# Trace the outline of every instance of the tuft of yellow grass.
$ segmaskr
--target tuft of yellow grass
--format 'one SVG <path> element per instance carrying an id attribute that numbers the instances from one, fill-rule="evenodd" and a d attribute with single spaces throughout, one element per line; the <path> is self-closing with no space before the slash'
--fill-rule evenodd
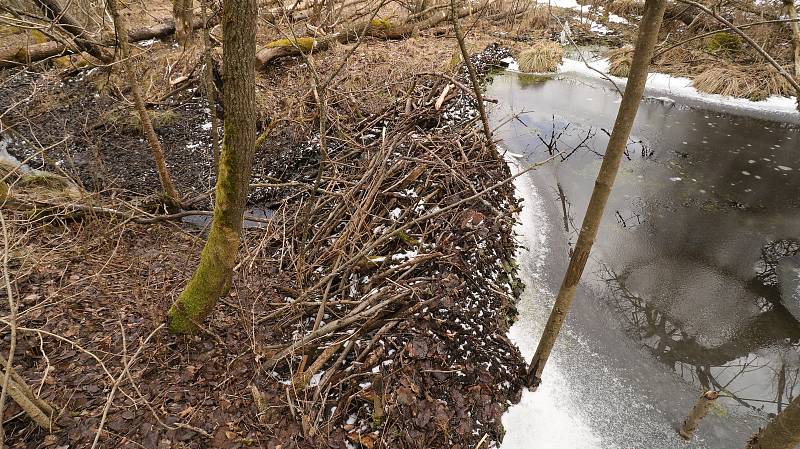
<path id="1" fill-rule="evenodd" d="M 642 15 L 644 10 L 644 1 L 640 0 L 609 0 L 605 6 L 608 12 L 625 17 L 636 15 Z"/>
<path id="2" fill-rule="evenodd" d="M 628 77 L 632 60 L 633 52 L 633 47 L 629 45 L 625 45 L 625 46 L 608 51 L 606 54 L 609 60 L 609 73 L 614 76 L 621 77 Z"/>
<path id="3" fill-rule="evenodd" d="M 563 49 L 558 43 L 547 40 L 540 40 L 534 42 L 529 48 L 521 52 L 517 58 L 520 71 L 525 72 L 541 73 L 546 72 L 555 72 L 562 61 L 563 55 Z"/>
<path id="4" fill-rule="evenodd" d="M 694 77 L 693 85 L 698 91 L 749 99 L 753 101 L 761 101 L 772 95 L 792 96 L 794 92 L 791 84 L 774 69 L 770 66 L 744 66 L 736 64 L 710 64 L 700 73 Z"/>

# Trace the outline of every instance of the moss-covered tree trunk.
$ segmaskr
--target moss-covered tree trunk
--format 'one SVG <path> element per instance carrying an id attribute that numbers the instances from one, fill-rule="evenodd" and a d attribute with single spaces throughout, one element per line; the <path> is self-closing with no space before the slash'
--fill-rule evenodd
<path id="1" fill-rule="evenodd" d="M 255 40 L 257 9 L 255 0 L 224 0 L 222 17 L 224 82 L 223 102 L 225 110 L 223 143 L 219 162 L 214 213 L 208 239 L 202 251 L 199 266 L 177 301 L 168 312 L 170 331 L 177 333 L 194 333 L 211 312 L 219 298 L 227 294 L 231 285 L 232 273 L 237 254 L 256 138 L 255 67 Z"/>
<path id="2" fill-rule="evenodd" d="M 114 23 L 115 30 L 122 63 L 140 121 L 141 127 L 152 153 L 161 185 L 169 203 L 180 205 L 180 197 L 172 182 L 166 163 L 164 153 L 149 116 L 145 107 L 144 101 L 131 58 L 130 45 L 128 39 L 127 25 L 119 12 L 117 0 L 107 0 L 106 5 Z"/>
<path id="3" fill-rule="evenodd" d="M 800 396 L 798 396 L 764 428 L 759 430 L 752 438 L 748 444 L 746 449 L 796 449 L 800 443 Z"/>
<path id="4" fill-rule="evenodd" d="M 535 391 L 541 383 L 541 375 L 566 317 L 598 231 L 599 225 L 617 173 L 638 109 L 645 87 L 648 71 L 666 7 L 666 0 L 646 0 L 644 14 L 642 19 L 630 69 L 629 77 L 602 163 L 581 228 L 578 239 L 552 310 L 535 354 L 529 367 L 527 383 L 529 388 Z"/>

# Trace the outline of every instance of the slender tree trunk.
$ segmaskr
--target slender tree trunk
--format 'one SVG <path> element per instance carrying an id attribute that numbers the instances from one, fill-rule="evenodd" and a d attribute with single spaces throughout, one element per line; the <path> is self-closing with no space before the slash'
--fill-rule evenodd
<path id="1" fill-rule="evenodd" d="M 646 0 L 644 14 L 640 23 L 640 27 L 627 84 L 605 154 L 586 213 L 577 242 L 556 300 L 529 369 L 527 382 L 529 388 L 535 391 L 541 383 L 541 375 L 568 312 L 591 250 L 612 187 L 633 125 L 644 90 L 649 66 L 658 36 L 666 4 L 666 0 Z"/>
<path id="2" fill-rule="evenodd" d="M 794 75 L 796 80 L 800 80 L 800 23 L 797 22 L 798 16 L 794 0 L 783 0 L 787 11 L 788 18 L 793 21 L 789 23 L 792 33 L 792 42 L 794 53 Z M 796 99 L 798 110 L 800 110 L 800 91 L 799 91 Z"/>
<path id="3" fill-rule="evenodd" d="M 494 148 L 491 131 L 484 105 L 483 97 L 480 84 L 476 72 L 465 43 L 464 36 L 459 23 L 459 14 L 456 7 L 455 0 L 450 0 L 450 6 L 451 12 L 450 17 L 453 25 L 454 31 L 461 53 L 463 61 L 468 71 L 469 78 L 471 82 L 476 97 L 477 107 L 479 111 L 486 139 L 490 148 Z"/>
<path id="4" fill-rule="evenodd" d="M 204 76 L 207 103 L 210 111 L 210 121 L 211 125 L 210 134 L 212 142 L 212 147 L 214 167 L 214 172 L 216 175 L 219 162 L 220 151 L 218 125 L 218 119 L 216 113 L 216 87 L 213 81 L 213 62 L 211 52 L 211 46 L 208 27 L 206 22 L 207 20 L 207 11 L 206 6 L 207 0 L 200 0 L 201 10 L 201 18 L 204 24 L 202 28 L 205 65 Z"/>
<path id="5" fill-rule="evenodd" d="M 162 147 L 154 130 L 149 116 L 147 112 L 131 59 L 128 35 L 125 22 L 118 10 L 117 0 L 105 0 L 108 10 L 112 17 L 116 32 L 118 45 L 121 55 L 121 60 L 133 98 L 135 107 L 139 116 L 141 127 L 150 147 L 161 184 L 168 201 L 176 205 L 180 205 L 180 198 L 172 182 L 166 163 Z"/>
<path id="6" fill-rule="evenodd" d="M 225 0 L 223 4 L 223 59 L 225 88 L 223 94 L 225 111 L 223 144 L 219 162 L 214 213 L 208 239 L 202 251 L 199 266 L 177 301 L 168 312 L 169 328 L 176 333 L 196 333 L 219 299 L 227 294 L 230 288 L 234 264 L 237 254 L 256 138 L 255 69 L 255 40 L 257 9 L 256 0 Z"/>
<path id="7" fill-rule="evenodd" d="M 798 396 L 764 428 L 759 430 L 751 439 L 747 445 L 747 449 L 794 449 L 800 445 L 800 396 Z"/>
<path id="8" fill-rule="evenodd" d="M 192 16 L 193 4 L 193 0 L 173 0 L 173 13 L 176 29 L 176 39 L 181 46 L 186 47 L 193 37 Z"/>

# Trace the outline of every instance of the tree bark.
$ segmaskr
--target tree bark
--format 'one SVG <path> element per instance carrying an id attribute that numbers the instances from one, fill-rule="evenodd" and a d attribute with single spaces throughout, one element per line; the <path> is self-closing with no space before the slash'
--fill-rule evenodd
<path id="1" fill-rule="evenodd" d="M 747 449 L 795 449 L 800 443 L 800 396 L 796 396 L 792 402 L 770 422 L 769 422 L 765 428 L 761 429 L 752 437 L 747 446 Z"/>
<path id="2" fill-rule="evenodd" d="M 172 182 L 166 163 L 162 148 L 153 128 L 150 118 L 147 112 L 131 59 L 130 50 L 125 23 L 119 12 L 116 0 L 106 0 L 107 7 L 112 17 L 118 37 L 118 45 L 122 59 L 122 63 L 133 98 L 135 107 L 139 116 L 142 129 L 150 147 L 161 184 L 168 201 L 176 205 L 180 205 L 180 198 Z"/>
<path id="3" fill-rule="evenodd" d="M 233 269 L 237 254 L 256 138 L 255 65 L 255 40 L 257 9 L 256 0 L 226 0 L 223 4 L 223 59 L 225 88 L 223 92 L 223 102 L 225 110 L 223 143 L 218 170 L 214 214 L 208 239 L 202 251 L 199 266 L 176 302 L 168 312 L 169 329 L 174 333 L 187 334 L 197 333 L 221 296 L 227 295 L 231 285 Z"/>
<path id="4" fill-rule="evenodd" d="M 577 242 L 557 297 L 536 352 L 529 367 L 527 383 L 529 388 L 535 391 L 541 383 L 541 375 L 568 312 L 591 250 L 610 192 L 615 180 L 623 153 L 633 125 L 644 90 L 649 66 L 657 40 L 666 5 L 666 0 L 646 0 L 644 14 L 640 23 L 640 27 L 627 84 L 605 154 L 586 213 Z"/>
<path id="5" fill-rule="evenodd" d="M 193 0 L 173 0 L 173 15 L 175 23 L 175 33 L 176 39 L 181 46 L 184 47 L 192 40 L 193 36 L 192 16 L 193 4 Z"/>
<path id="6" fill-rule="evenodd" d="M 204 26 L 202 29 L 202 38 L 203 42 L 205 66 L 204 71 L 204 79 L 207 103 L 210 113 L 210 121 L 211 125 L 210 134 L 212 142 L 212 148 L 215 174 L 217 173 L 217 169 L 219 162 L 220 151 L 218 125 L 218 120 L 216 110 L 216 87 L 213 78 L 213 61 L 211 53 L 211 45 L 208 27 Z M 205 23 L 207 19 L 206 0 L 200 0 L 201 10 L 201 20 Z"/>

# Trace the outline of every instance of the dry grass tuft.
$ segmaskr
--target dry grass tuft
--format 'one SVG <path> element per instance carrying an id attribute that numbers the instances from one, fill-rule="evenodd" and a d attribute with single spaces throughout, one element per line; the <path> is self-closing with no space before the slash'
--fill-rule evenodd
<path id="1" fill-rule="evenodd" d="M 519 29 L 526 31 L 547 29 L 550 24 L 550 19 L 546 5 L 538 5 L 538 4 L 530 7 L 524 12 L 520 21 Z"/>
<path id="2" fill-rule="evenodd" d="M 640 0 L 611 0 L 606 3 L 605 7 L 610 13 L 625 17 L 636 15 L 642 15 L 644 8 L 644 2 Z"/>
<path id="3" fill-rule="evenodd" d="M 620 48 L 610 50 L 606 55 L 609 59 L 609 73 L 614 76 L 621 77 L 628 77 L 632 60 L 633 52 L 633 46 L 627 45 Z"/>
<path id="4" fill-rule="evenodd" d="M 753 101 L 761 101 L 772 95 L 792 96 L 794 92 L 790 83 L 771 67 L 759 66 L 754 67 L 731 64 L 722 64 L 716 63 L 707 67 L 694 78 L 693 86 L 701 92 L 724 95 L 749 99 Z"/>
<path id="5" fill-rule="evenodd" d="M 518 61 L 520 71 L 525 72 L 555 72 L 562 61 L 563 53 L 563 49 L 558 43 L 547 40 L 540 40 L 534 42 L 531 47 L 523 51 L 519 54 Z"/>

